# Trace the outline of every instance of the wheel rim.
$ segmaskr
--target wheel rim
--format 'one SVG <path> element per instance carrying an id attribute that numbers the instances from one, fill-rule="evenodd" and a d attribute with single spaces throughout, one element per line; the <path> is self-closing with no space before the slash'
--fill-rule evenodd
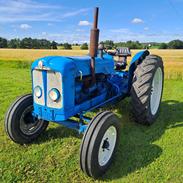
<path id="1" fill-rule="evenodd" d="M 162 82 L 163 78 L 162 69 L 159 67 L 156 71 L 154 75 L 154 77 L 152 83 L 151 95 L 150 102 L 150 106 L 152 115 L 155 115 L 157 113 L 159 106 L 161 98 L 162 90 Z"/>
<path id="2" fill-rule="evenodd" d="M 34 134 L 41 128 L 44 121 L 34 117 L 33 115 L 32 117 L 33 106 L 30 106 L 26 108 L 25 109 L 22 114 L 20 120 L 20 129 L 25 135 L 29 135 L 29 136 Z"/>
<path id="3" fill-rule="evenodd" d="M 100 144 L 98 156 L 98 161 L 100 166 L 105 166 L 111 158 L 112 155 L 116 144 L 117 135 L 117 131 L 115 127 L 114 126 L 110 126 L 106 131 L 104 135 Z"/>

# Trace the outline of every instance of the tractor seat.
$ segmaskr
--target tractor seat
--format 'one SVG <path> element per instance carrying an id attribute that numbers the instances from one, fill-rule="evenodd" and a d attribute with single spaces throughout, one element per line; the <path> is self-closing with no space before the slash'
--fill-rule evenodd
<path id="1" fill-rule="evenodd" d="M 127 57 L 132 55 L 131 54 L 131 53 L 129 48 L 125 47 L 119 47 L 121 48 L 116 48 L 116 51 L 115 56 L 117 56 L 115 64 L 115 70 L 120 71 L 126 69 L 127 63 Z"/>
<path id="2" fill-rule="evenodd" d="M 116 54 L 114 55 L 121 57 L 126 57 L 131 56 L 131 52 L 129 48 L 127 47 L 120 47 L 116 48 Z"/>

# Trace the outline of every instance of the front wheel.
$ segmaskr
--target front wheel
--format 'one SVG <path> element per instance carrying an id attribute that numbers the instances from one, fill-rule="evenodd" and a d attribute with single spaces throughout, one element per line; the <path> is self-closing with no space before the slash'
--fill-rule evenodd
<path id="1" fill-rule="evenodd" d="M 148 125 L 152 124 L 155 120 L 157 118 L 160 106 L 162 95 L 163 90 L 164 72 L 163 62 L 161 58 L 157 56 L 153 55 L 149 55 L 138 65 L 134 73 L 131 90 L 132 112 L 136 122 L 143 124 Z"/>
<path id="2" fill-rule="evenodd" d="M 43 120 L 38 119 L 33 116 L 32 117 L 33 105 L 33 98 L 31 94 L 30 94 L 25 95 L 20 97 L 12 104 L 7 112 L 5 119 L 5 128 L 8 136 L 15 142 L 19 144 L 26 144 L 31 142 L 37 138 L 43 131 L 45 131 L 48 125 L 48 122 Z"/>
<path id="3" fill-rule="evenodd" d="M 82 170 L 89 176 L 96 178 L 100 176 L 106 172 L 110 165 L 114 157 L 115 152 L 117 148 L 118 140 L 119 140 L 120 126 L 119 119 L 112 112 L 106 111 L 108 112 L 103 112 L 98 114 L 97 116 L 93 118 L 88 127 L 83 137 L 83 138 L 80 151 L 80 165 Z"/>

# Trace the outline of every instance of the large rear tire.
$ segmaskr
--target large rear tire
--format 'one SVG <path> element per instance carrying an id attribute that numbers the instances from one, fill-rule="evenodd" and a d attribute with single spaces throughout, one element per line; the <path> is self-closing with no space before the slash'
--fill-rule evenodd
<path id="1" fill-rule="evenodd" d="M 163 89 L 164 73 L 163 61 L 162 61 L 161 57 L 154 55 L 149 55 L 138 65 L 134 73 L 133 81 L 132 82 L 131 93 L 132 113 L 134 117 L 136 122 L 146 125 L 151 125 L 156 119 L 158 115 L 159 110 L 162 96 Z"/>
<path id="2" fill-rule="evenodd" d="M 13 103 L 8 110 L 6 114 L 5 121 L 5 129 L 8 136 L 15 142 L 19 144 L 26 144 L 31 142 L 37 138 L 41 133 L 45 131 L 48 125 L 48 122 L 43 120 L 38 119 L 32 116 L 33 106 L 33 98 L 31 94 L 27 94 L 20 97 L 16 100 Z"/>

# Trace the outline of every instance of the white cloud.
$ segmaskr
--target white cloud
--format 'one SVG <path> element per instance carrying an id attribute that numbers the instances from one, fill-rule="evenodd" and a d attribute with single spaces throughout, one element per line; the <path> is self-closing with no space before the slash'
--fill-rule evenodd
<path id="1" fill-rule="evenodd" d="M 183 35 L 182 33 L 178 34 L 177 34 L 170 32 L 160 31 L 157 33 L 158 32 L 146 31 L 138 31 L 128 30 L 128 32 L 124 32 L 124 30 L 119 28 L 120 29 L 115 29 L 115 31 L 107 30 L 103 31 L 103 32 L 100 37 L 101 42 L 102 41 L 107 40 L 112 40 L 115 42 L 123 42 L 131 40 L 133 41 L 148 42 L 168 42 L 175 39 L 182 39 Z M 121 33 L 120 31 L 121 29 Z"/>
<path id="2" fill-rule="evenodd" d="M 117 29 L 111 29 L 110 32 L 117 33 L 129 33 L 130 32 L 129 29 L 125 28 L 121 28 Z"/>
<path id="3" fill-rule="evenodd" d="M 149 30 L 149 27 L 144 27 L 144 30 L 147 31 Z"/>
<path id="4" fill-rule="evenodd" d="M 136 24 L 141 24 L 145 22 L 142 20 L 143 19 L 138 18 L 134 18 L 131 22 L 131 23 Z"/>
<path id="5" fill-rule="evenodd" d="M 63 33 L 65 32 L 59 33 L 47 33 L 46 35 L 46 39 L 50 40 L 54 40 L 58 42 L 65 43 L 63 42 L 76 43 L 80 43 L 89 42 L 89 33 L 87 32 L 82 32 L 82 34 L 77 32 L 67 31 L 68 32 Z M 40 34 L 39 37 L 40 38 L 45 38 L 45 35 Z"/>
<path id="6" fill-rule="evenodd" d="M 33 27 L 27 24 L 21 24 L 20 27 L 21 29 L 26 30 L 31 28 Z"/>
<path id="7" fill-rule="evenodd" d="M 85 21 L 79 21 L 78 25 L 81 26 L 88 26 L 92 24 L 88 21 L 84 20 Z"/>
<path id="8" fill-rule="evenodd" d="M 128 31 L 124 32 L 123 28 L 118 28 L 120 29 L 105 29 L 100 35 L 100 41 L 108 40 L 112 40 L 115 42 L 122 42 L 131 40 L 135 41 L 146 42 L 168 42 L 175 39 L 182 39 L 183 35 L 183 33 L 177 34 L 175 34 L 171 32 L 159 31 L 158 33 L 156 32 L 150 31 L 144 32 L 146 31 L 140 31 L 132 30 L 128 29 Z M 58 32 L 53 32 L 53 30 L 50 32 L 41 32 L 34 35 L 28 34 L 26 36 L 30 36 L 33 38 L 46 39 L 53 41 L 53 40 L 60 43 L 68 42 L 71 43 L 80 43 L 89 42 L 89 31 L 84 31 L 80 32 L 80 30 L 73 30 L 69 29 L 64 31 Z M 17 33 L 11 34 L 12 35 L 2 34 L 2 36 L 8 38 L 6 39 L 11 39 L 17 37 Z M 19 35 L 20 40 L 21 39 L 25 37 L 25 36 L 26 35 Z"/>
<path id="9" fill-rule="evenodd" d="M 46 3 L 41 3 L 31 0 L 20 0 L 22 1 L 18 0 L 0 0 L 0 12 L 6 12 L 17 13 L 19 14 L 23 12 L 34 12 L 38 10 L 39 11 L 43 9 L 48 9 L 52 8 L 55 9 L 62 8 L 60 7 L 55 5 L 51 5 Z"/>
<path id="10" fill-rule="evenodd" d="M 76 16 L 82 13 L 84 13 L 88 11 L 90 9 L 87 8 L 85 9 L 80 9 L 78 10 L 65 13 L 64 13 L 62 17 L 64 18 Z"/>
<path id="11" fill-rule="evenodd" d="M 78 29 L 80 28 L 76 29 L 77 32 L 85 32 L 87 30 L 82 29 Z"/>
<path id="12" fill-rule="evenodd" d="M 46 32 L 42 32 L 41 35 L 46 36 L 48 34 Z"/>
<path id="13" fill-rule="evenodd" d="M 150 29 L 147 31 L 139 30 L 131 28 L 132 29 L 120 27 L 119 28 L 111 29 L 104 29 L 102 33 L 100 35 L 100 41 L 111 40 L 112 40 L 115 42 L 125 42 L 130 40 L 134 41 L 147 42 L 168 42 L 175 39 L 182 39 L 183 35 L 183 34 L 180 30 L 178 35 L 178 32 L 177 34 L 167 30 L 158 31 L 158 34 L 157 32 Z"/>
<path id="14" fill-rule="evenodd" d="M 88 12 L 89 9 L 80 9 L 74 10 L 70 8 L 64 8 L 60 5 L 51 3 L 45 3 L 37 1 L 31 0 L 0 0 L 0 24 L 1 22 L 5 23 L 9 22 L 34 21 L 47 21 L 50 23 L 55 22 L 59 22 L 66 18 L 72 17 L 81 14 Z"/>

